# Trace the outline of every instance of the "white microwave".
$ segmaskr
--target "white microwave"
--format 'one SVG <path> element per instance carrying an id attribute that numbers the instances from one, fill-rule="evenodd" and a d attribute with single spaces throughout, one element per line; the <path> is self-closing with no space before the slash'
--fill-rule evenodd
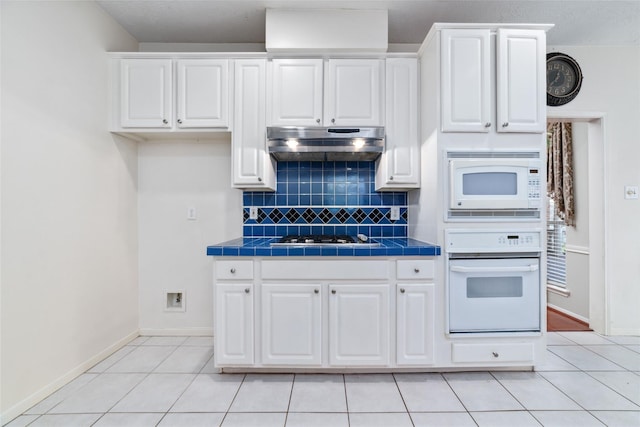
<path id="1" fill-rule="evenodd" d="M 449 159 L 450 210 L 497 210 L 540 209 L 541 201 L 541 163 L 538 159 L 494 158 L 464 158 L 464 159 Z"/>

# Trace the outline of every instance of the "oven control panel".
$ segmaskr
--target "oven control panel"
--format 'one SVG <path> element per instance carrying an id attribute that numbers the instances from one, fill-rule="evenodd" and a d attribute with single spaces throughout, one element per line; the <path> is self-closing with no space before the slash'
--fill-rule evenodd
<path id="1" fill-rule="evenodd" d="M 541 239 L 541 232 L 537 230 L 515 231 L 471 230 L 456 230 L 445 230 L 445 250 L 450 253 L 516 252 L 538 252 L 542 250 Z"/>

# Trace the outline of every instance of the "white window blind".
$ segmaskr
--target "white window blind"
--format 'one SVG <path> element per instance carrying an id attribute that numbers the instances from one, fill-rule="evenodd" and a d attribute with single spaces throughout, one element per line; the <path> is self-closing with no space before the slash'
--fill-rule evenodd
<path id="1" fill-rule="evenodd" d="M 566 288 L 566 226 L 563 220 L 556 216 L 554 206 L 553 200 L 549 198 L 549 210 L 547 213 L 547 283 Z"/>

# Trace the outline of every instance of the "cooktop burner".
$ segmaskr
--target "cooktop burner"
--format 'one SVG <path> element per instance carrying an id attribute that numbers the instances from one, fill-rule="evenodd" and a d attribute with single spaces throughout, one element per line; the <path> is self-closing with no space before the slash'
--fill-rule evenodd
<path id="1" fill-rule="evenodd" d="M 353 244 L 358 242 L 353 237 L 346 235 L 288 235 L 282 238 L 277 242 L 280 244 Z"/>

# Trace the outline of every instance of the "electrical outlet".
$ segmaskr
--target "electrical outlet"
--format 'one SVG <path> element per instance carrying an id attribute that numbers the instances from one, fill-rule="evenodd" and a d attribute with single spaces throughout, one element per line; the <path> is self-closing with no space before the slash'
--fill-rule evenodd
<path id="1" fill-rule="evenodd" d="M 258 208 L 256 207 L 249 207 L 249 219 L 255 220 L 258 219 Z"/>
<path id="2" fill-rule="evenodd" d="M 397 206 L 392 206 L 390 210 L 390 219 L 391 221 L 395 221 L 400 219 L 400 208 Z"/>
<path id="3" fill-rule="evenodd" d="M 197 212 L 195 207 L 188 207 L 187 210 L 187 219 L 190 220 L 196 220 L 197 218 Z"/>
<path id="4" fill-rule="evenodd" d="M 639 190 L 638 186 L 626 186 L 624 187 L 625 199 L 638 199 L 639 197 Z"/>

